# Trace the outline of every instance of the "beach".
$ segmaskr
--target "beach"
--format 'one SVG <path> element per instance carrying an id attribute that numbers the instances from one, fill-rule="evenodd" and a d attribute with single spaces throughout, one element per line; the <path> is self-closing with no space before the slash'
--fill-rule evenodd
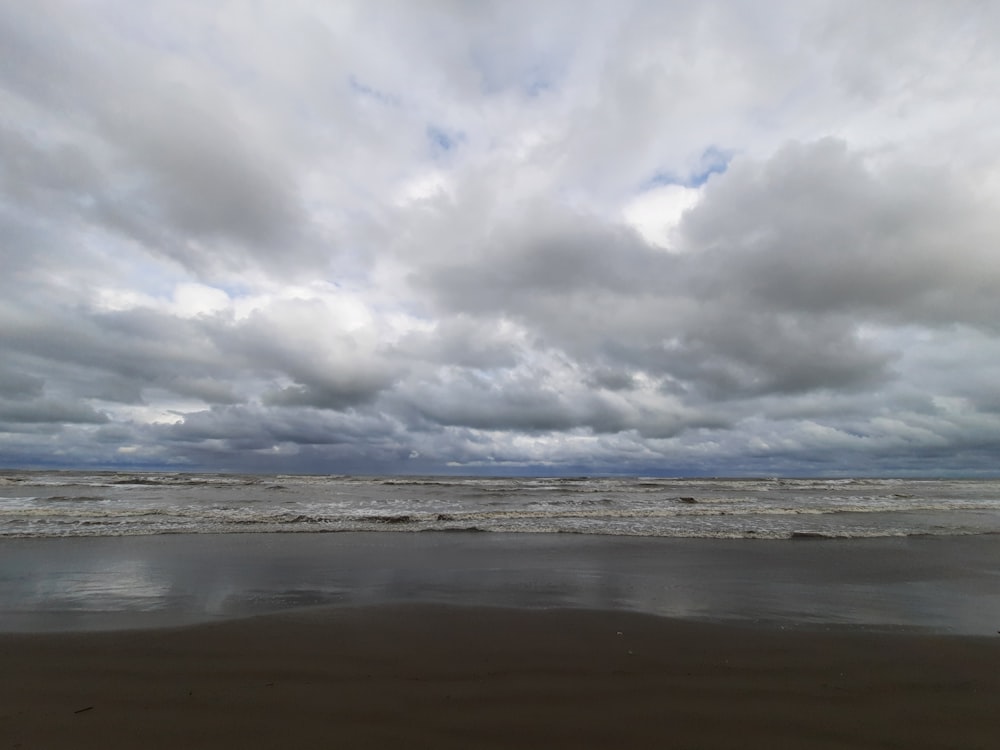
<path id="1" fill-rule="evenodd" d="M 565 747 L 994 748 L 1000 740 L 1000 640 L 995 591 L 996 547 L 993 537 L 789 541 L 649 539 L 530 535 L 386 534 L 187 535 L 51 540 L 4 540 L 0 593 L 0 747 L 6 748 Z"/>
<path id="2" fill-rule="evenodd" d="M 1000 700 L 1000 639 L 892 633 L 802 631 L 685 621 L 627 612 L 560 609 L 536 610 L 430 605 L 323 607 L 179 628 L 109 632 L 3 635 L 0 639 L 4 678 L 0 683 L 0 745 L 6 748 L 275 748 L 279 747 L 424 748 L 601 747 L 994 748 L 1000 736 L 995 710 Z"/>
<path id="3" fill-rule="evenodd" d="M 995 584 L 1000 558 L 1000 537 L 995 535 L 844 539 L 773 540 L 617 537 L 600 535 L 449 532 L 167 534 L 147 536 L 0 539 L 0 630 L 37 632 L 153 628 L 210 622 L 317 606 L 362 607 L 400 604 L 436 604 L 485 607 L 630 611 L 678 619 L 798 629 L 858 628 L 963 635 L 995 635 L 1000 628 L 1000 588 Z"/>

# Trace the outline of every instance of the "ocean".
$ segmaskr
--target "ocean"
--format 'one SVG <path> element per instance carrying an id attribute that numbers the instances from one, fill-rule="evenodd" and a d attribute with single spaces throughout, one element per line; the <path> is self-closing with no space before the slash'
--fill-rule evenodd
<path id="1" fill-rule="evenodd" d="M 1000 479 L 679 479 L 604 477 L 534 478 L 303 476 L 128 472 L 0 471 L 0 537 L 28 538 L 241 533 L 474 531 L 493 533 L 565 533 L 585 535 L 746 539 L 855 538 L 997 534 L 1000 530 Z"/>
<path id="2" fill-rule="evenodd" d="M 1000 628 L 1000 482 L 994 480 L 538 478 L 288 476 L 130 472 L 42 472 L 0 471 L 0 632 L 158 627 L 261 614 L 306 606 L 359 606 L 406 603 L 631 610 L 673 617 L 768 624 L 772 627 L 877 627 L 994 635 Z"/>

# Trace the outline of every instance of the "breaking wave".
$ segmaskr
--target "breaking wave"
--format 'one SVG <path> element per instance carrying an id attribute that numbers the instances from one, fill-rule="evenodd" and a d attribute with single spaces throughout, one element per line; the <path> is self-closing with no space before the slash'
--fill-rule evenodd
<path id="1" fill-rule="evenodd" d="M 494 533 L 554 533 L 643 536 L 766 539 L 828 539 L 894 536 L 987 534 L 1000 532 L 1000 481 L 861 479 L 819 480 L 756 479 L 560 478 L 471 478 L 274 476 L 104 472 L 7 472 L 0 475 L 0 537 L 105 536 L 176 533 L 244 533 L 476 531 Z"/>

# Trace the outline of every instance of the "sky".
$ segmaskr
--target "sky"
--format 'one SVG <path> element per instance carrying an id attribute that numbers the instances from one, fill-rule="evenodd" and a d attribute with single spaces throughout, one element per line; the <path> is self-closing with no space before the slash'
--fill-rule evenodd
<path id="1" fill-rule="evenodd" d="M 1000 3 L 958 0 L 566 1 L 377 0 L 298 2 L 0 0 L 0 466 L 332 473 L 747 475 L 997 475 L 1000 466 Z"/>

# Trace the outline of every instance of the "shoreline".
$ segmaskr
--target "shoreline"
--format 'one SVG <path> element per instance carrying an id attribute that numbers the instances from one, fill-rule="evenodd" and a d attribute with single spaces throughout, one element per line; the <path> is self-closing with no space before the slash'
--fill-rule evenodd
<path id="1" fill-rule="evenodd" d="M 185 627 L 107 632 L 1 634 L 0 652 L 6 675 L 0 686 L 0 741 L 5 747 L 122 748 L 310 747 L 315 746 L 438 748 L 483 747 L 786 747 L 811 748 L 904 746 L 909 748 L 994 747 L 1000 736 L 994 710 L 1000 699 L 1000 638 L 889 633 L 805 631 L 686 621 L 624 611 L 565 609 L 546 610 L 411 604 L 358 607 L 321 607 Z"/>

